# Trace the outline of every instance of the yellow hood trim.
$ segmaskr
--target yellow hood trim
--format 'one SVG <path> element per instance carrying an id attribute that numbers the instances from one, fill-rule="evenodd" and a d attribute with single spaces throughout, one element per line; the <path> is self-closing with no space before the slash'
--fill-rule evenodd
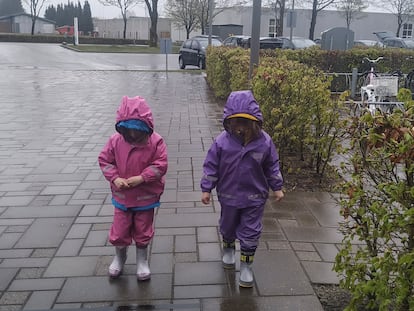
<path id="1" fill-rule="evenodd" d="M 249 114 L 243 113 L 236 113 L 238 114 L 234 114 L 227 117 L 227 119 L 235 118 L 237 117 L 244 118 L 256 121 L 260 121 L 257 118 Z"/>

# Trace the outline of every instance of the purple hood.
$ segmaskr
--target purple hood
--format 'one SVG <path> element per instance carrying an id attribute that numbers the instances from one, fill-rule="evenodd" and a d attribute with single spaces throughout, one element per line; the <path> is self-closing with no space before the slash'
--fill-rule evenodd
<path id="1" fill-rule="evenodd" d="M 263 121 L 263 117 L 259 106 L 253 95 L 253 93 L 249 90 L 244 90 L 242 91 L 235 91 L 230 94 L 225 105 L 224 110 L 223 117 L 223 121 L 230 116 L 236 114 L 248 114 L 253 116 L 259 120 L 260 126 Z"/>

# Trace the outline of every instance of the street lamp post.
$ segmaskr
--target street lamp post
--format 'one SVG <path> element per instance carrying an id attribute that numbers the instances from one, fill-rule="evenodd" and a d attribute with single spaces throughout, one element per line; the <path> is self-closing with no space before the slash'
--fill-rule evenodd
<path id="1" fill-rule="evenodd" d="M 260 36 L 261 13 L 261 0 L 253 0 L 252 24 L 252 29 L 250 47 L 250 61 L 249 74 L 248 78 L 251 80 L 253 72 L 254 67 L 258 65 L 259 61 Z"/>
<path id="2" fill-rule="evenodd" d="M 214 0 L 208 0 L 208 12 L 209 28 L 208 45 L 211 45 L 212 43 L 212 24 L 213 18 L 214 4 Z"/>

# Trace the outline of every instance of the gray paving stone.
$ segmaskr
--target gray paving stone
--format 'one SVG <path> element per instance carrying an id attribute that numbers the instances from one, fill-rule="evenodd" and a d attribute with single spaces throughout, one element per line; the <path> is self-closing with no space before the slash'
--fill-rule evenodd
<path id="1" fill-rule="evenodd" d="M 57 290 L 61 288 L 64 282 L 64 278 L 54 278 L 52 279 L 21 279 L 15 280 L 10 284 L 9 291 L 28 291 L 49 290 Z"/>
<path id="2" fill-rule="evenodd" d="M 312 213 L 318 221 L 321 226 L 328 227 L 334 227 L 334 228 L 338 227 L 338 223 L 344 219 L 340 214 L 340 208 L 338 204 L 334 203 L 323 203 L 317 202 L 319 203 L 309 205 L 308 207 Z"/>
<path id="3" fill-rule="evenodd" d="M 151 270 L 151 273 L 155 274 L 160 273 L 165 273 L 172 274 L 173 272 L 173 254 L 157 254 L 153 253 L 155 254 L 151 254 L 150 258 L 150 262 L 149 262 Z"/>
<path id="4" fill-rule="evenodd" d="M 81 277 L 71 278 L 66 281 L 62 290 L 57 299 L 57 303 L 86 302 L 94 301 L 96 302 L 103 301 L 146 300 L 169 299 L 172 295 L 172 275 L 168 274 L 158 274 L 152 276 L 150 281 L 146 282 L 137 282 L 136 276 L 123 276 L 115 281 L 110 282 L 107 277 Z"/>
<path id="5" fill-rule="evenodd" d="M 30 257 L 30 256 L 33 251 L 33 249 L 1 249 L 0 252 L 0 258 L 23 258 Z"/>
<path id="6" fill-rule="evenodd" d="M 258 291 L 262 295 L 268 296 L 273 295 L 312 295 L 314 294 L 312 286 L 309 283 L 306 275 L 302 269 L 300 263 L 292 251 L 287 251 L 282 250 L 278 251 L 258 251 L 255 256 L 253 266 L 254 273 Z M 265 267 L 273 267 L 270 269 Z"/>
<path id="7" fill-rule="evenodd" d="M 73 219 L 69 217 L 65 218 L 40 218 L 36 219 L 30 227 L 20 239 L 18 243 L 16 244 L 15 248 L 27 248 L 54 247 L 58 247 L 69 229 L 73 221 Z"/>
<path id="8" fill-rule="evenodd" d="M 27 268 L 34 267 L 36 268 L 41 267 L 45 267 L 49 264 L 50 258 L 11 258 L 9 259 L 4 259 L 0 264 L 0 268 L 12 268 L 16 267 Z"/>
<path id="9" fill-rule="evenodd" d="M 301 227 L 295 227 L 287 226 L 283 228 L 289 241 L 303 242 L 336 243 L 341 243 L 343 237 L 341 233 L 335 228 L 331 228 L 321 227 L 317 228 Z"/>
<path id="10" fill-rule="evenodd" d="M 67 235 L 66 234 L 66 238 L 70 239 L 74 239 L 78 238 L 81 239 L 86 237 L 88 233 L 91 226 L 90 224 L 75 224 L 73 225 L 72 225 Z"/>
<path id="11" fill-rule="evenodd" d="M 155 235 L 156 236 L 162 236 L 181 235 L 191 235 L 195 234 L 196 231 L 195 228 L 156 228 Z"/>
<path id="12" fill-rule="evenodd" d="M 297 255 L 300 261 L 322 261 L 322 260 L 319 255 L 316 251 L 312 252 L 304 251 L 296 251 L 296 255 Z"/>
<path id="13" fill-rule="evenodd" d="M 104 231 L 93 231 L 89 232 L 88 236 L 84 244 L 84 246 L 104 246 L 107 244 L 108 240 L 108 231 L 106 230 Z"/>
<path id="14" fill-rule="evenodd" d="M 26 226 L 31 224 L 31 223 L 35 220 L 30 218 L 24 219 L 11 219 L 3 218 L 5 219 L 0 218 L 0 226 Z"/>
<path id="15" fill-rule="evenodd" d="M 219 243 L 199 243 L 198 245 L 199 255 L 200 261 L 220 261 L 222 256 L 220 245 Z"/>
<path id="16" fill-rule="evenodd" d="M 20 305 L 24 304 L 30 294 L 30 292 L 14 292 L 8 291 L 3 294 L 0 299 L 0 305 Z"/>
<path id="17" fill-rule="evenodd" d="M 4 268 L 0 269 L 0 291 L 5 291 L 15 276 L 16 276 L 18 269 L 14 268 Z"/>
<path id="18" fill-rule="evenodd" d="M 45 270 L 45 268 L 21 268 L 16 278 L 17 279 L 34 279 L 41 278 Z"/>
<path id="19" fill-rule="evenodd" d="M 51 309 L 58 293 L 58 291 L 36 291 L 31 294 L 31 295 L 24 307 L 24 310 L 46 310 Z"/>
<path id="20" fill-rule="evenodd" d="M 225 284 L 225 277 L 221 261 L 219 262 L 207 262 L 185 263 L 175 263 L 174 276 L 175 274 L 174 284 L 175 286 L 182 285 L 190 285 Z"/>
<path id="21" fill-rule="evenodd" d="M 323 260 L 329 262 L 334 262 L 339 250 L 338 249 L 335 245 L 335 244 L 315 243 L 314 245 L 316 249 L 320 255 Z"/>
<path id="22" fill-rule="evenodd" d="M 227 287 L 222 284 L 217 285 L 200 285 L 178 286 L 174 286 L 174 298 L 182 299 L 183 298 L 191 298 L 196 297 L 200 298 L 223 297 L 228 295 Z"/>
<path id="23" fill-rule="evenodd" d="M 339 284 L 339 278 L 336 272 L 333 271 L 333 263 L 325 262 L 315 262 L 307 261 L 302 263 L 303 266 L 310 278 L 311 282 L 315 283 L 328 284 Z"/>
<path id="24" fill-rule="evenodd" d="M 219 239 L 217 228 L 218 227 L 212 226 L 214 227 L 201 227 L 197 228 L 197 239 L 199 243 L 213 242 L 217 242 Z"/>
<path id="25" fill-rule="evenodd" d="M 175 236 L 175 252 L 194 252 L 197 250 L 196 239 L 195 235 L 181 235 L 179 236 Z"/>
<path id="26" fill-rule="evenodd" d="M 174 255 L 175 261 L 176 263 L 189 262 L 197 262 L 198 260 L 198 258 L 197 253 L 193 252 L 195 253 L 175 253 Z"/>
<path id="27" fill-rule="evenodd" d="M 56 253 L 56 249 L 54 248 L 37 248 L 36 250 L 35 248 L 31 256 L 31 257 L 36 258 L 41 258 L 45 257 L 50 258 Z"/>
<path id="28" fill-rule="evenodd" d="M 25 232 L 27 230 L 28 226 L 8 226 L 7 229 L 4 230 L 5 232 L 10 233 Z M 0 235 L 2 231 L 0 228 Z"/>
<path id="29" fill-rule="evenodd" d="M 206 214 L 203 213 L 199 214 L 190 214 L 162 215 L 158 215 L 155 222 L 156 227 L 160 228 L 171 227 L 171 228 L 178 227 L 189 227 L 214 226 L 218 224 L 218 215 L 214 214 Z"/>
<path id="30" fill-rule="evenodd" d="M 55 256 L 60 257 L 77 256 L 79 253 L 84 241 L 83 239 L 71 239 L 67 240 L 64 240 L 58 249 Z"/>
<path id="31" fill-rule="evenodd" d="M 278 310 L 291 311 L 324 311 L 316 296 L 307 296 L 286 296 L 264 297 L 237 297 L 217 299 L 209 299 L 203 300 L 203 311 L 235 311 L 233 310 L 242 311 L 251 311 L 255 310 L 266 311 L 274 311 Z"/>
<path id="32" fill-rule="evenodd" d="M 154 236 L 153 240 L 152 241 L 152 245 L 151 249 L 152 253 L 168 253 L 173 252 L 174 246 L 174 237 L 172 236 Z"/>
<path id="33" fill-rule="evenodd" d="M 46 270 L 43 277 L 63 277 L 86 276 L 92 276 L 95 270 L 96 263 L 97 259 L 91 256 L 92 257 L 57 257 L 53 258 Z"/>
<path id="34" fill-rule="evenodd" d="M 68 303 L 66 304 L 54 304 L 53 309 L 73 309 L 80 309 L 82 305 L 81 303 Z"/>
<path id="35" fill-rule="evenodd" d="M 0 206 L 8 207 L 13 206 L 25 206 L 29 204 L 35 197 L 36 196 L 2 196 L 4 197 L 0 197 Z"/>
<path id="36" fill-rule="evenodd" d="M 32 185 L 29 183 L 8 183 L 6 184 L 0 184 L 0 191 L 3 192 L 7 192 L 24 191 Z"/>
<path id="37" fill-rule="evenodd" d="M 76 190 L 78 186 L 76 185 L 67 185 L 65 186 L 48 186 L 42 191 L 40 195 L 58 195 L 71 194 Z"/>
<path id="38" fill-rule="evenodd" d="M 13 248 L 23 234 L 24 233 L 3 233 L 0 237 L 0 249 L 8 249 Z"/>

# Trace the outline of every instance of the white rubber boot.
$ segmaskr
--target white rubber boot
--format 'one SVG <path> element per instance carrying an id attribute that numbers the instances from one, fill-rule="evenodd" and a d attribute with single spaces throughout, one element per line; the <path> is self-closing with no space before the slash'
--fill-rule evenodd
<path id="1" fill-rule="evenodd" d="M 234 241 L 230 242 L 223 241 L 223 258 L 222 256 L 223 267 L 226 269 L 234 269 L 235 267 L 235 243 Z"/>
<path id="2" fill-rule="evenodd" d="M 125 263 L 127 258 L 127 247 L 115 247 L 115 256 L 110 266 L 108 271 L 111 278 L 118 278 L 121 274 Z"/>
<path id="3" fill-rule="evenodd" d="M 137 277 L 138 281 L 144 281 L 150 279 L 151 275 L 151 274 L 148 263 L 148 249 L 146 248 L 138 248 L 137 246 L 136 250 L 137 270 Z"/>
<path id="4" fill-rule="evenodd" d="M 242 252 L 241 254 L 240 261 L 240 273 L 239 286 L 245 288 L 249 288 L 253 287 L 254 281 L 252 266 L 253 261 L 254 253 L 246 253 Z"/>

